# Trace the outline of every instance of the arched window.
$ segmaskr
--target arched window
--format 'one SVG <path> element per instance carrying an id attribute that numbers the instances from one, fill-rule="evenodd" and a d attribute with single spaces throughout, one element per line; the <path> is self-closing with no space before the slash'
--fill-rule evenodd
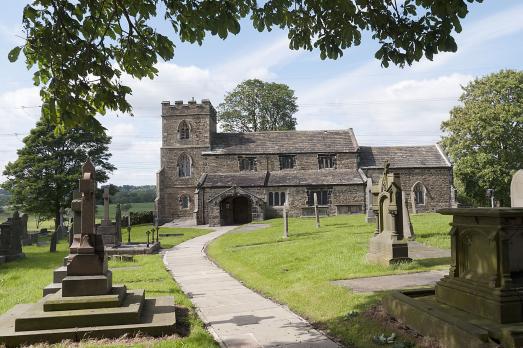
<path id="1" fill-rule="evenodd" d="M 183 140 L 184 139 L 189 139 L 190 137 L 190 129 L 186 121 L 181 121 L 178 128 L 178 133 L 179 139 Z"/>
<path id="2" fill-rule="evenodd" d="M 178 160 L 178 173 L 179 177 L 190 177 L 191 175 L 191 160 L 189 156 L 185 154 L 181 154 Z"/>
<path id="3" fill-rule="evenodd" d="M 425 198 L 426 190 L 424 186 L 421 182 L 418 182 L 414 185 L 413 190 L 415 204 L 420 205 L 424 205 L 425 203 Z"/>
<path id="4" fill-rule="evenodd" d="M 179 200 L 180 208 L 183 209 L 189 209 L 190 207 L 190 198 L 188 195 L 184 194 L 182 194 L 181 196 L 180 194 Z"/>

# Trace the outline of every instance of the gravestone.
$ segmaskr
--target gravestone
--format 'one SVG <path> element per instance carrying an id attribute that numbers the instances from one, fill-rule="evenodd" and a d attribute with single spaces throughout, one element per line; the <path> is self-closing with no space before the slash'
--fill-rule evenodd
<path id="1" fill-rule="evenodd" d="M 442 346 L 450 348 L 473 347 L 499 347 L 510 348 L 523 347 L 523 253 L 523 208 L 450 208 L 439 210 L 441 214 L 453 216 L 450 233 L 451 241 L 451 261 L 449 274 L 437 282 L 435 288 L 411 289 L 392 292 L 384 298 L 384 306 L 389 313 L 420 333 L 439 339 Z"/>
<path id="2" fill-rule="evenodd" d="M 520 169 L 513 175 L 510 188 L 511 202 L 511 207 L 523 207 L 523 169 Z"/>
<path id="3" fill-rule="evenodd" d="M 288 215 L 287 204 L 284 204 L 283 209 L 283 238 L 288 238 Z"/>
<path id="4" fill-rule="evenodd" d="M 33 244 L 33 240 L 29 234 L 28 233 L 27 225 L 28 223 L 28 214 L 24 213 L 20 215 L 22 229 L 21 236 L 22 245 L 31 245 Z"/>
<path id="5" fill-rule="evenodd" d="M 2 260 L 7 262 L 22 258 L 25 256 L 22 251 L 22 247 L 21 236 L 23 232 L 22 220 L 19 215 L 18 211 L 15 211 L 12 217 L 7 219 L 4 223 L 0 224 L 0 256 Z"/>
<path id="6" fill-rule="evenodd" d="M 119 202 L 116 207 L 115 220 L 115 225 L 116 245 L 120 245 L 122 243 L 121 224 L 122 217 L 121 210 L 121 206 Z"/>
<path id="7" fill-rule="evenodd" d="M 377 263 L 387 265 L 400 262 L 412 261 L 408 256 L 408 243 L 403 230 L 404 226 L 403 217 L 404 202 L 402 194 L 400 178 L 399 174 L 390 172 L 389 169 L 390 164 L 386 162 L 383 174 L 378 183 L 374 185 L 372 190 L 373 196 L 373 209 L 376 215 L 376 229 L 374 235 L 369 242 L 369 248 L 367 256 L 367 260 L 372 263 Z"/>
<path id="8" fill-rule="evenodd" d="M 317 193 L 314 193 L 314 208 L 315 214 L 316 228 L 320 228 L 320 219 L 319 215 L 318 198 Z"/>
<path id="9" fill-rule="evenodd" d="M 56 252 L 56 250 L 58 239 L 60 227 L 58 227 L 56 231 L 53 233 L 52 233 L 50 241 L 50 252 Z"/>
<path id="10" fill-rule="evenodd" d="M 119 246 L 121 243 L 121 233 L 118 227 L 118 218 L 115 223 L 112 223 L 109 216 L 109 189 L 104 187 L 104 192 L 103 196 L 104 200 L 104 215 L 101 224 L 96 228 L 97 234 L 101 235 L 104 242 L 104 245 L 112 247 L 113 246 Z"/>
<path id="11" fill-rule="evenodd" d="M 17 346 L 43 342 L 54 343 L 66 339 L 77 341 L 92 338 L 108 338 L 140 334 L 159 336 L 174 333 L 176 321 L 174 301 L 174 297 L 145 298 L 145 290 L 129 290 L 123 285 L 112 285 L 112 273 L 107 266 L 107 258 L 105 254 L 102 236 L 95 231 L 95 198 L 96 186 L 94 165 L 89 161 L 83 165 L 80 183 L 80 217 L 76 216 L 74 238 L 65 261 L 66 265 L 54 271 L 54 283 L 58 282 L 62 285 L 33 305 L 18 305 L 0 317 L 0 345 Z"/>
<path id="12" fill-rule="evenodd" d="M 372 178 L 368 178 L 367 180 L 366 191 L 366 205 L 367 209 L 366 216 L 366 222 L 368 223 L 372 223 L 376 222 L 376 217 L 373 209 L 372 208 Z"/>
<path id="13" fill-rule="evenodd" d="M 408 239 L 409 240 L 415 240 L 415 235 L 414 230 L 412 225 L 408 208 L 408 203 L 407 198 L 405 192 L 402 192 L 402 197 L 403 227 L 403 231 L 404 237 Z"/>

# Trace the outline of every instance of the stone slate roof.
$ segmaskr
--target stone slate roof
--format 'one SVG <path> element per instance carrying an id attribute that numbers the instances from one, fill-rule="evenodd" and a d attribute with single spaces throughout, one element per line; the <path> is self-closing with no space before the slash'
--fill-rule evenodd
<path id="1" fill-rule="evenodd" d="M 398 146 L 376 147 L 360 146 L 360 167 L 367 168 L 383 168 L 385 161 L 389 161 L 392 168 L 434 167 L 450 167 L 449 162 L 439 150 L 436 144 L 428 146 Z"/>
<path id="2" fill-rule="evenodd" d="M 286 186 L 317 185 L 337 185 L 360 184 L 364 182 L 357 170 L 339 169 L 325 169 L 321 170 L 311 170 L 289 171 L 274 171 L 269 174 L 268 186 Z"/>
<path id="3" fill-rule="evenodd" d="M 272 131 L 248 133 L 218 133 L 214 135 L 212 145 L 212 151 L 203 152 L 203 154 L 253 154 L 302 153 L 329 153 L 354 152 L 358 150 L 358 145 L 352 129 L 345 130 L 311 131 Z"/>
<path id="4" fill-rule="evenodd" d="M 203 175 L 207 175 L 202 181 L 203 187 L 229 187 L 233 186 L 246 187 L 262 187 L 265 185 L 267 177 L 267 172 L 249 172 L 247 173 L 239 173 L 217 174 L 211 173 Z"/>
<path id="5" fill-rule="evenodd" d="M 326 169 L 324 170 L 311 170 L 289 171 L 285 170 L 281 171 L 220 174 L 203 174 L 207 176 L 202 176 L 201 183 L 204 187 L 230 187 L 235 185 L 241 187 L 303 186 L 326 185 L 338 185 L 363 184 L 364 181 L 357 170 L 341 169 Z"/>

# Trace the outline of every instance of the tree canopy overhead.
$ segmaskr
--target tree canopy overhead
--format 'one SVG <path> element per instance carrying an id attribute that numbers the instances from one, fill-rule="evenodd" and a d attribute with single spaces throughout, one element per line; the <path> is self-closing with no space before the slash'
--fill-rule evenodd
<path id="1" fill-rule="evenodd" d="M 450 115 L 450 119 L 442 123 L 442 130 L 446 133 L 443 138 L 442 144 L 454 163 L 454 173 L 458 190 L 460 197 L 470 204 L 484 206 L 488 204 L 485 194 L 487 189 L 494 189 L 496 198 L 505 206 L 510 205 L 510 184 L 513 172 L 523 167 L 523 71 L 506 70 L 474 80 L 463 88 L 463 93 L 460 98 L 463 105 L 452 108 Z"/>
<path id="2" fill-rule="evenodd" d="M 81 175 L 81 167 L 89 158 L 96 168 L 96 181 L 102 183 L 108 180 L 108 174 L 116 168 L 109 161 L 110 155 L 108 148 L 111 138 L 103 132 L 94 132 L 78 127 L 72 128 L 65 132 L 55 132 L 55 125 L 42 118 L 23 140 L 24 144 L 23 148 L 17 151 L 18 157 L 16 161 L 7 164 L 3 173 L 8 179 L 0 186 L 11 193 L 11 202 L 16 208 L 28 213 L 33 213 L 45 218 L 55 218 L 55 226 L 59 221 L 59 212 L 61 207 L 69 207 L 72 199 L 72 191 L 76 189 Z"/>
<path id="3" fill-rule="evenodd" d="M 296 120 L 292 115 L 298 111 L 294 91 L 284 84 L 263 82 L 257 79 L 250 79 L 241 83 L 232 91 L 226 94 L 224 102 L 219 105 L 218 110 L 218 121 L 225 132 L 250 132 L 284 130 L 295 130 L 296 126 Z"/>
<path id="4" fill-rule="evenodd" d="M 424 56 L 430 59 L 439 52 L 455 52 L 457 47 L 452 33 L 461 31 L 461 20 L 468 14 L 468 4 L 482 0 L 357 0 L 335 1 L 300 0 L 270 0 L 259 3 L 255 0 L 33 0 L 23 11 L 23 26 L 26 33 L 25 44 L 12 50 L 8 55 L 9 61 L 17 61 L 20 51 L 24 53 L 27 67 L 35 69 L 33 80 L 36 86 L 41 86 L 42 114 L 61 127 L 81 124 L 92 127 L 101 127 L 94 116 L 112 110 L 124 113 L 133 113 L 127 97 L 132 93 L 130 88 L 122 83 L 122 73 L 136 78 L 153 77 L 159 72 L 155 67 L 158 58 L 169 60 L 173 58 L 175 46 L 171 37 L 178 36 L 181 41 L 201 44 L 207 34 L 216 35 L 223 39 L 240 31 L 240 20 L 247 17 L 258 31 L 280 28 L 287 31 L 291 49 L 319 50 L 321 58 L 335 59 L 343 55 L 343 50 L 361 43 L 362 32 L 369 31 L 373 39 L 380 44 L 375 56 L 386 68 L 390 63 L 401 66 L 418 61 Z M 170 24 L 174 33 L 159 33 L 152 25 L 152 19 L 161 16 Z"/>

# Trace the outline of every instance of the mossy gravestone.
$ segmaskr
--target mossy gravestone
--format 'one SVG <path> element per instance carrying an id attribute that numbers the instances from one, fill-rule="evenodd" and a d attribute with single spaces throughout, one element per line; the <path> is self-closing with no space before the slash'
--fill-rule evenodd
<path id="1" fill-rule="evenodd" d="M 79 186 L 81 195 L 72 202 L 75 213 L 74 235 L 69 254 L 65 259 L 65 265 L 54 272 L 55 282 L 61 285 L 34 305 L 18 305 L 0 317 L 0 345 L 15 346 L 37 342 L 56 342 L 65 339 L 76 341 L 86 338 L 117 337 L 124 335 L 145 334 L 156 336 L 174 333 L 176 322 L 174 300 L 171 296 L 145 300 L 145 290 L 129 290 L 123 285 L 112 285 L 112 272 L 108 268 L 102 236 L 95 233 L 95 197 L 96 188 L 94 167 L 89 160 L 83 167 Z"/>
<path id="2" fill-rule="evenodd" d="M 384 305 L 388 312 L 408 325 L 423 334 L 438 338 L 444 347 L 452 348 L 471 347 L 499 347 L 510 348 L 523 347 L 523 208 L 482 208 L 438 210 L 442 214 L 454 216 L 450 233 L 451 243 L 451 263 L 449 273 L 437 283 L 435 289 L 423 289 L 405 290 L 392 293 L 384 299 Z"/>
<path id="3" fill-rule="evenodd" d="M 403 211 L 404 207 L 399 174 L 389 172 L 389 164 L 386 162 L 384 172 L 378 183 L 374 185 L 372 190 L 373 198 L 373 207 L 376 217 L 376 229 L 374 235 L 369 242 L 369 248 L 367 256 L 367 260 L 372 263 L 377 263 L 387 265 L 400 262 L 408 262 L 412 260 L 408 257 L 408 243 L 403 231 L 404 227 L 404 216 Z"/>
<path id="4" fill-rule="evenodd" d="M 23 222 L 19 215 L 18 211 L 15 211 L 12 217 L 7 219 L 4 223 L 0 224 L 0 262 L 12 261 L 24 257 L 24 255 L 22 252 L 22 245 L 21 238 L 23 234 Z"/>

